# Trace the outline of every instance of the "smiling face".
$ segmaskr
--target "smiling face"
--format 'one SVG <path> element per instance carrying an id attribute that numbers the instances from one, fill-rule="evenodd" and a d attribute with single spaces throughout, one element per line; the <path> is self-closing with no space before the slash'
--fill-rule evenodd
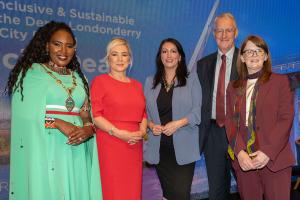
<path id="1" fill-rule="evenodd" d="M 167 42 L 163 44 L 161 51 L 161 60 L 165 68 L 177 68 L 179 63 L 181 59 L 181 57 L 176 46 L 172 43 L 171 42 Z"/>
<path id="2" fill-rule="evenodd" d="M 113 72 L 122 72 L 124 73 L 128 67 L 131 61 L 130 53 L 128 47 L 125 45 L 117 45 L 111 48 L 107 58 L 108 64 L 110 66 L 110 70 Z"/>
<path id="3" fill-rule="evenodd" d="M 255 45 L 253 42 L 249 41 L 246 44 L 244 49 L 243 50 L 241 57 L 242 62 L 245 63 L 248 71 L 248 74 L 252 74 L 257 72 L 261 70 L 263 68 L 265 60 L 266 61 L 268 57 L 268 56 L 265 51 L 261 48 Z"/>
<path id="4" fill-rule="evenodd" d="M 47 44 L 46 46 L 48 53 L 49 51 L 50 60 L 59 67 L 64 67 L 69 64 L 75 53 L 75 42 L 72 37 L 70 33 L 64 30 L 57 30 L 52 36 L 50 40 Z"/>
<path id="5" fill-rule="evenodd" d="M 221 17 L 216 19 L 215 23 L 214 36 L 218 47 L 222 53 L 226 54 L 234 45 L 234 41 L 237 36 L 237 29 L 234 20 L 230 18 L 226 17 Z"/>

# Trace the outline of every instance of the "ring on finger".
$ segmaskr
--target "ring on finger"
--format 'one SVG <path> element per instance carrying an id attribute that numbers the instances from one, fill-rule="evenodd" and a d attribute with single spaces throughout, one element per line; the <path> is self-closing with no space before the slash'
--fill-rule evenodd
<path id="1" fill-rule="evenodd" d="M 79 141 L 82 141 L 82 138 L 80 136 Z"/>

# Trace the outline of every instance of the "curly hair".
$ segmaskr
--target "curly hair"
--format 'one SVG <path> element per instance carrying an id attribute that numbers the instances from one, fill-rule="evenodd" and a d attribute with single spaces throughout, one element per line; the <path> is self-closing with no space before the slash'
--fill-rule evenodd
<path id="1" fill-rule="evenodd" d="M 169 42 L 175 45 L 181 57 L 181 59 L 178 64 L 178 66 L 176 70 L 176 77 L 178 81 L 178 85 L 177 83 L 176 87 L 182 87 L 186 85 L 186 78 L 187 80 L 189 74 L 188 71 L 186 63 L 185 54 L 182 45 L 176 39 L 172 38 L 166 38 L 168 39 L 164 39 L 160 44 L 156 57 L 156 72 L 154 76 L 152 89 L 155 89 L 158 84 L 162 81 L 163 76 L 165 76 L 165 73 L 164 66 L 161 59 L 161 54 L 162 48 L 165 43 Z"/>
<path id="2" fill-rule="evenodd" d="M 74 35 L 71 29 L 66 23 L 60 22 L 51 21 L 38 29 L 34 36 L 19 57 L 16 64 L 12 70 L 11 69 L 5 91 L 10 97 L 14 93 L 16 89 L 20 87 L 21 90 L 22 102 L 24 97 L 23 92 L 23 80 L 26 74 L 27 70 L 31 67 L 33 63 L 45 63 L 49 62 L 50 58 L 46 49 L 46 45 L 51 39 L 54 33 L 60 30 L 64 30 L 70 34 L 74 42 L 74 47 L 76 44 L 76 40 Z M 66 67 L 71 70 L 77 72 L 82 80 L 86 94 L 89 98 L 89 87 L 86 79 L 80 68 L 80 65 L 77 58 L 75 53 L 72 58 L 70 62 Z"/>

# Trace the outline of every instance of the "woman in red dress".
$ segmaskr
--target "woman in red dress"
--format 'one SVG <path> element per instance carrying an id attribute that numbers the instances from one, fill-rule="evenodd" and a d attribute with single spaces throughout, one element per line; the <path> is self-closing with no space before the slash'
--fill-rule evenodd
<path id="1" fill-rule="evenodd" d="M 132 61 L 130 47 L 127 41 L 121 38 L 116 38 L 111 40 L 107 47 L 106 61 L 111 71 L 107 74 L 99 75 L 93 80 L 91 88 L 91 99 L 94 121 L 97 128 L 97 141 L 101 176 L 103 195 L 104 200 L 141 200 L 142 176 L 142 139 L 146 132 L 146 125 L 147 125 L 145 109 L 145 99 L 143 94 L 142 85 L 137 81 L 126 76 L 126 70 Z"/>

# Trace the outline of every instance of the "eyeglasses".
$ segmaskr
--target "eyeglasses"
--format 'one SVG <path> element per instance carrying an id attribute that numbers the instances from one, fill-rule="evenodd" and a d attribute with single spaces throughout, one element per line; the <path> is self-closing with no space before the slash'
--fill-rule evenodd
<path id="1" fill-rule="evenodd" d="M 233 34 L 235 32 L 235 28 L 221 29 L 216 28 L 215 30 L 214 28 L 215 35 L 218 37 L 222 36 L 224 33 L 227 34 Z"/>
<path id="2" fill-rule="evenodd" d="M 249 49 L 250 50 L 245 50 L 243 51 L 243 55 L 245 55 L 247 57 L 253 57 L 254 55 L 257 56 L 263 56 L 265 54 L 264 50 L 260 49 L 253 50 Z"/>

